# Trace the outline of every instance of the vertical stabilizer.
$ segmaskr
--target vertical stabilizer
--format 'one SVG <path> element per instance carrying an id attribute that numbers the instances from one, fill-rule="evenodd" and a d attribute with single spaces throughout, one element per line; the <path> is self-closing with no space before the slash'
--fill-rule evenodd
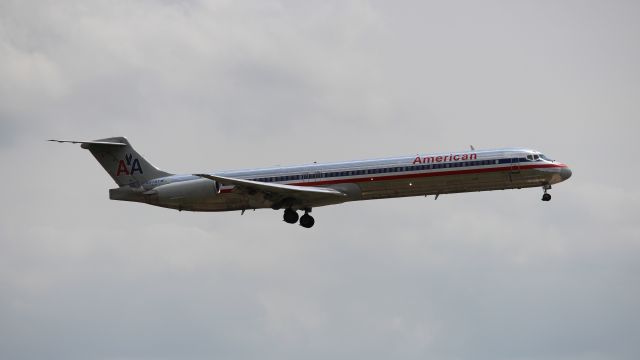
<path id="1" fill-rule="evenodd" d="M 171 175 L 171 174 L 158 169 L 145 160 L 141 155 L 136 152 L 125 137 L 113 137 L 91 141 L 53 140 L 49 141 L 77 143 L 81 144 L 81 148 L 88 149 L 117 184 L 122 187 L 128 185 L 133 187 L 137 187 L 148 180 Z"/>

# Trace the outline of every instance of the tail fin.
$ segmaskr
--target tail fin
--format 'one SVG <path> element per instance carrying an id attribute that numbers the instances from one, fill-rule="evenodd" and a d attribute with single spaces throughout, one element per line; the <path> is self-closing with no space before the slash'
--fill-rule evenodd
<path id="1" fill-rule="evenodd" d="M 136 152 L 125 137 L 113 137 L 92 141 L 52 140 L 48 141 L 75 143 L 81 144 L 81 148 L 88 149 L 117 184 L 122 187 L 128 185 L 133 187 L 137 187 L 148 180 L 171 175 L 171 174 L 158 169 L 152 165 Z"/>

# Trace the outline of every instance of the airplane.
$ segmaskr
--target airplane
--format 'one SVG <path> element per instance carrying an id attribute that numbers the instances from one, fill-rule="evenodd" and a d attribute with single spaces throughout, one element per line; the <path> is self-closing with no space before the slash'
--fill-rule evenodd
<path id="1" fill-rule="evenodd" d="M 283 221 L 292 224 L 298 223 L 305 228 L 311 228 L 316 221 L 309 213 L 316 207 L 332 205 L 353 201 L 401 197 L 434 195 L 436 199 L 443 194 L 538 187 L 543 189 L 542 201 L 549 201 L 551 186 L 568 179 L 573 174 L 566 164 L 553 160 L 538 151 L 521 148 L 511 148 L 488 150 L 476 150 L 472 145 L 469 151 L 441 153 L 379 159 L 229 171 L 210 173 L 172 174 L 154 167 L 136 152 L 125 137 L 113 137 L 91 141 L 59 140 L 52 139 L 47 141 L 78 144 L 90 151 L 119 187 L 108 190 L 110 199 L 143 203 L 183 211 L 242 211 L 269 208 L 283 211 Z M 300 217 L 298 211 L 305 212 Z"/>

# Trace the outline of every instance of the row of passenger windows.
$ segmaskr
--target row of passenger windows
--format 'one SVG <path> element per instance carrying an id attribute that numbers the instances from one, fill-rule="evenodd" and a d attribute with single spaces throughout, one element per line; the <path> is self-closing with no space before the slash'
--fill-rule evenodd
<path id="1" fill-rule="evenodd" d="M 530 161 L 535 161 L 528 158 L 510 158 L 495 160 L 484 160 L 460 162 L 431 164 L 425 164 L 408 166 L 354 170 L 348 171 L 338 171 L 334 172 L 290 175 L 273 177 L 265 177 L 250 179 L 251 180 L 261 182 L 271 182 L 294 181 L 307 180 L 321 178 L 329 178 L 351 176 L 368 175 L 403 172 L 427 170 L 447 168 L 456 168 L 472 166 L 478 166 L 498 164 L 506 164 Z"/>

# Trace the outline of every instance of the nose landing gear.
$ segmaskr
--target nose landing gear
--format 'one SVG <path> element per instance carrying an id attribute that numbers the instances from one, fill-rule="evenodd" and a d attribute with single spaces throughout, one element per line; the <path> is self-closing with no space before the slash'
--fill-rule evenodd
<path id="1" fill-rule="evenodd" d="M 542 201 L 550 201 L 551 199 L 551 194 L 550 194 L 546 192 L 551 189 L 551 185 L 544 185 L 543 188 L 544 192 L 542 197 Z"/>

